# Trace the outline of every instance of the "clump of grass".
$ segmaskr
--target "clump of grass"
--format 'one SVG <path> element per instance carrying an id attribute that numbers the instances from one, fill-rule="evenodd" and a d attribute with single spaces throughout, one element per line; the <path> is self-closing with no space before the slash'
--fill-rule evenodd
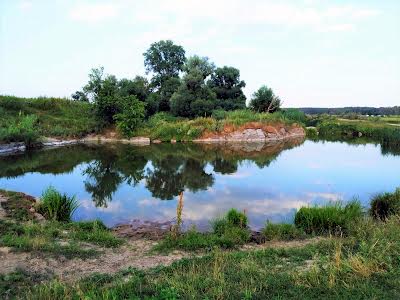
<path id="1" fill-rule="evenodd" d="M 41 200 L 38 205 L 38 212 L 42 214 L 46 219 L 56 221 L 67 222 L 71 221 L 72 216 L 75 210 L 78 208 L 79 204 L 75 197 L 70 197 L 57 191 L 55 188 L 50 186 L 42 193 Z"/>
<path id="2" fill-rule="evenodd" d="M 400 187 L 393 193 L 385 193 L 379 194 L 373 197 L 371 201 L 370 215 L 375 219 L 383 220 L 387 220 L 392 215 L 400 214 Z"/>
<path id="3" fill-rule="evenodd" d="M 230 209 L 224 217 L 214 220 L 212 223 L 213 232 L 209 233 L 202 233 L 197 231 L 196 228 L 192 228 L 188 231 L 177 235 L 175 231 L 168 235 L 154 248 L 159 251 L 166 251 L 174 249 L 192 250 L 203 249 L 211 249 L 215 247 L 226 248 L 234 248 L 247 242 L 250 238 L 250 232 L 247 226 L 247 217 L 245 214 L 234 209 Z"/>
<path id="4" fill-rule="evenodd" d="M 361 205 L 358 201 L 354 200 L 344 205 L 340 202 L 319 207 L 303 207 L 296 213 L 294 222 L 297 228 L 304 230 L 308 234 L 332 234 L 336 235 L 347 234 L 348 231 L 353 223 L 362 218 L 363 212 Z"/>
<path id="5" fill-rule="evenodd" d="M 34 205 L 35 201 L 33 197 L 26 195 L 23 193 L 10 191 L 0 190 L 0 194 L 5 196 L 8 200 L 1 203 L 2 208 L 6 211 L 7 215 L 13 219 L 20 221 L 34 220 L 34 215 L 30 209 Z"/>
<path id="6" fill-rule="evenodd" d="M 298 228 L 293 224 L 285 224 L 287 223 L 275 224 L 268 221 L 267 222 L 265 226 L 262 231 L 263 234 L 266 240 L 290 240 L 304 238 L 305 236 L 305 232 Z"/>

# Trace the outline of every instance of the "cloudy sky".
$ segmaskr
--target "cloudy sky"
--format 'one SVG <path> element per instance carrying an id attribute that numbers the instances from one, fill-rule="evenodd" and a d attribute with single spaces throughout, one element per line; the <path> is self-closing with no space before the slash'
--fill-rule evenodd
<path id="1" fill-rule="evenodd" d="M 391 106 L 400 104 L 400 0 L 284 0 L 280 1 L 258 0 L 120 0 L 108 1 L 38 0 L 34 1 L 0 0 L 1 29 L 0 34 L 0 94 L 11 94 L 19 96 L 68 96 L 85 84 L 89 70 L 94 67 L 103 65 L 107 73 L 115 74 L 119 78 L 145 74 L 142 54 L 152 42 L 162 39 L 170 39 L 184 47 L 189 55 L 207 56 L 219 66 L 227 65 L 239 68 L 247 86 L 245 92 L 248 97 L 263 84 L 270 86 L 284 101 L 284 106 L 296 107 L 305 106 L 333 107 L 338 106 Z"/>

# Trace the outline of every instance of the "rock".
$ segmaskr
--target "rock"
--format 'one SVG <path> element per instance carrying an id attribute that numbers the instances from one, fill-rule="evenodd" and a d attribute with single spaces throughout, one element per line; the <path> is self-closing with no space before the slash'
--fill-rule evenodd
<path id="1" fill-rule="evenodd" d="M 155 144 L 159 144 L 163 142 L 162 141 L 158 139 L 153 140 L 151 142 Z"/>
<path id="2" fill-rule="evenodd" d="M 9 144 L 4 144 L 0 145 L 0 154 L 12 153 L 16 152 L 25 151 L 26 147 L 24 143 L 11 143 Z"/>
<path id="3" fill-rule="evenodd" d="M 149 145 L 150 143 L 150 138 L 146 137 L 133 137 L 129 139 L 129 142 L 134 144 Z"/>
<path id="4" fill-rule="evenodd" d="M 0 247 L 0 254 L 7 254 L 11 252 L 11 248 L 9 247 Z"/>
<path id="5" fill-rule="evenodd" d="M 35 219 L 39 221 L 39 222 L 44 221 L 45 221 L 45 218 L 43 217 L 44 216 L 38 213 L 34 213 L 34 215 Z"/>
<path id="6" fill-rule="evenodd" d="M 177 141 L 175 139 L 171 139 L 171 143 L 175 144 Z"/>

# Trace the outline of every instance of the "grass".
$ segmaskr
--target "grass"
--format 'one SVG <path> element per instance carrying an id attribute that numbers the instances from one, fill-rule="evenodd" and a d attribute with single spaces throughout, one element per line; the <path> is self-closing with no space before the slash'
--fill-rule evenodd
<path id="1" fill-rule="evenodd" d="M 352 225 L 360 219 L 363 215 L 363 211 L 361 205 L 358 201 L 353 200 L 345 205 L 341 203 L 334 203 L 319 207 L 303 207 L 296 213 L 294 222 L 297 228 L 301 229 L 308 234 L 332 234 L 336 235 L 347 234 Z"/>
<path id="2" fill-rule="evenodd" d="M 62 255 L 68 258 L 78 257 L 83 258 L 97 256 L 99 253 L 97 249 L 82 247 L 81 242 L 91 243 L 103 247 L 118 247 L 123 241 L 114 236 L 111 231 L 106 228 L 98 221 L 79 223 L 46 222 L 41 224 L 30 221 L 25 223 L 19 224 L 10 221 L 0 220 L 0 246 L 7 247 L 11 247 L 15 251 L 26 251 L 51 254 L 57 256 Z"/>
<path id="3" fill-rule="evenodd" d="M 27 122 L 26 118 L 35 118 L 35 133 L 41 136 L 64 137 L 81 137 L 98 130 L 98 123 L 93 113 L 91 104 L 66 99 L 41 97 L 37 98 L 22 98 L 11 96 L 0 96 L 0 142 L 17 141 L 25 141 L 21 134 L 15 131 L 16 124 Z"/>
<path id="4" fill-rule="evenodd" d="M 387 122 L 376 120 L 378 121 L 364 120 L 349 120 L 329 118 L 318 124 L 317 129 L 318 127 L 319 136 L 323 138 L 328 137 L 328 138 L 337 137 L 363 137 L 371 138 L 374 140 L 383 144 L 391 144 L 400 145 L 400 127 L 391 125 Z"/>
<path id="5" fill-rule="evenodd" d="M 302 230 L 298 228 L 293 224 L 288 224 L 284 223 L 280 224 L 275 224 L 268 221 L 267 222 L 265 226 L 262 231 L 262 232 L 264 236 L 267 241 L 276 240 L 289 240 L 305 238 L 306 236 L 305 232 Z"/>
<path id="6" fill-rule="evenodd" d="M 172 233 L 168 235 L 153 249 L 157 251 L 167 252 L 174 249 L 178 249 L 191 251 L 201 249 L 211 250 L 215 247 L 218 247 L 227 249 L 236 247 L 244 244 L 250 240 L 250 232 L 247 226 L 247 218 L 245 214 L 232 209 L 227 212 L 227 214 L 221 218 L 217 219 L 212 222 L 213 232 L 209 233 L 202 233 L 193 228 L 186 232 L 180 233 L 181 234 Z"/>
<path id="7" fill-rule="evenodd" d="M 79 204 L 74 196 L 70 197 L 65 194 L 62 194 L 50 186 L 43 193 L 41 197 L 41 201 L 38 202 L 37 209 L 39 213 L 43 215 L 46 219 L 51 220 L 65 222 L 71 221 L 74 211 L 78 208 Z"/>
<path id="8" fill-rule="evenodd" d="M 400 187 L 393 193 L 382 193 L 377 195 L 372 198 L 371 203 L 370 214 L 373 218 L 381 220 L 385 220 L 394 215 L 400 214 Z"/>
<path id="9" fill-rule="evenodd" d="M 138 128 L 134 134 L 136 136 L 148 136 L 153 140 L 158 139 L 162 141 L 169 141 L 173 139 L 177 141 L 191 141 L 200 137 L 205 131 L 212 132 L 219 132 L 223 130 L 225 126 L 231 126 L 238 127 L 250 122 L 257 122 L 265 124 L 274 124 L 278 123 L 286 126 L 290 126 L 295 123 L 301 123 L 306 118 L 292 110 L 277 112 L 272 114 L 262 113 L 257 113 L 250 110 L 235 110 L 237 111 L 223 112 L 219 111 L 214 113 L 213 117 L 206 118 L 204 117 L 199 117 L 192 120 L 174 117 L 167 113 L 157 113 L 151 117 Z"/>
<path id="10" fill-rule="evenodd" d="M 145 271 L 129 269 L 120 272 L 115 275 L 97 274 L 73 284 L 64 283 L 57 280 L 35 286 L 21 294 L 23 298 L 34 299 L 203 299 L 380 299 L 396 299 L 400 293 L 399 277 L 400 273 L 400 222 L 398 218 L 393 218 L 385 222 L 375 222 L 363 219 L 351 232 L 352 236 L 345 239 L 331 239 L 299 248 L 275 249 L 267 249 L 255 251 L 238 251 L 228 252 L 215 249 L 207 256 L 182 260 L 168 267 L 161 267 Z"/>
<path id="11" fill-rule="evenodd" d="M 34 214 L 29 209 L 36 203 L 34 198 L 23 193 L 3 190 L 0 189 L 0 194 L 6 197 L 9 200 L 1 203 L 2 208 L 6 211 L 7 215 L 11 218 L 18 221 L 25 221 L 34 219 Z"/>

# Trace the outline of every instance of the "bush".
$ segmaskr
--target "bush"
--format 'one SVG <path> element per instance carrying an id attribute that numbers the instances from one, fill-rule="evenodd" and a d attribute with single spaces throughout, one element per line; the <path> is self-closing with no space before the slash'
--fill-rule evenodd
<path id="1" fill-rule="evenodd" d="M 328 234 L 326 233 L 335 234 L 347 234 L 348 231 L 353 223 L 360 219 L 363 215 L 361 204 L 357 201 L 354 200 L 345 205 L 341 203 L 330 204 L 322 207 L 303 207 L 295 214 L 295 223 L 296 227 L 303 230 L 308 234 Z"/>
<path id="2" fill-rule="evenodd" d="M 38 212 L 42 214 L 46 219 L 58 221 L 67 222 L 71 221 L 72 216 L 75 211 L 79 205 L 75 197 L 69 197 L 65 194 L 60 193 L 51 186 L 45 190 L 41 196 L 41 200 L 38 205 Z"/>
<path id="3" fill-rule="evenodd" d="M 299 123 L 305 124 L 307 120 L 306 116 L 303 112 L 298 109 L 294 108 L 283 109 L 282 112 L 283 116 L 290 120 L 295 121 Z"/>
<path id="4" fill-rule="evenodd" d="M 39 138 L 39 136 L 36 125 L 37 123 L 37 117 L 34 115 L 27 115 L 29 116 L 24 116 L 20 118 L 20 119 L 10 123 L 8 127 L 0 128 L 0 141 L 9 142 L 24 142 L 27 148 L 30 148 Z"/>
<path id="5" fill-rule="evenodd" d="M 247 217 L 244 213 L 240 212 L 235 209 L 232 209 L 228 211 L 224 217 L 217 219 L 212 222 L 212 226 L 214 234 L 222 235 L 230 228 L 235 227 L 242 228 L 246 228 L 248 222 Z"/>
<path id="6" fill-rule="evenodd" d="M 212 111 L 212 115 L 210 116 L 216 120 L 222 120 L 226 118 L 227 114 L 227 112 L 226 111 L 221 109 L 217 109 Z"/>
<path id="7" fill-rule="evenodd" d="M 132 136 L 133 132 L 136 128 L 142 121 L 144 117 L 145 113 L 145 103 L 140 101 L 134 96 L 128 96 L 120 98 L 120 104 L 121 108 L 120 112 L 113 116 L 115 121 L 116 121 L 117 129 L 124 135 L 128 137 Z"/>
<path id="8" fill-rule="evenodd" d="M 373 197 L 371 201 L 370 215 L 375 219 L 387 220 L 390 216 L 400 214 L 400 187 L 393 193 L 385 193 L 379 194 Z"/>
<path id="9" fill-rule="evenodd" d="M 290 240 L 304 237 L 305 233 L 300 229 L 296 228 L 295 225 L 282 223 L 283 224 L 274 224 L 268 221 L 267 222 L 265 226 L 262 231 L 263 235 L 265 236 L 266 240 Z"/>

